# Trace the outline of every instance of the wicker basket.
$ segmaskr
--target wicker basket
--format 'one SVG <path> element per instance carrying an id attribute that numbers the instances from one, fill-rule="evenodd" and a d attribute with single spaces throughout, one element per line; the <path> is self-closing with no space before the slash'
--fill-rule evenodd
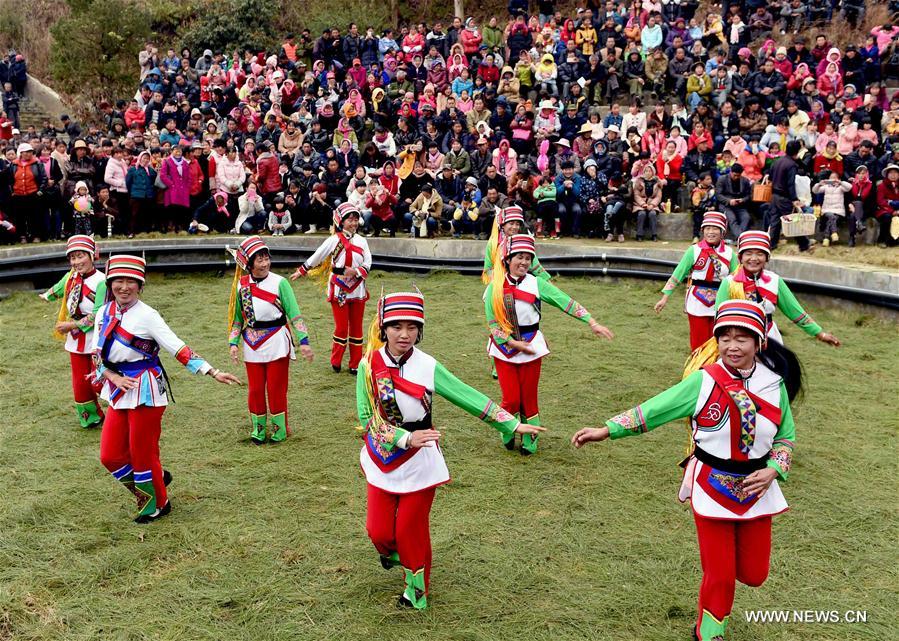
<path id="1" fill-rule="evenodd" d="M 806 213 L 796 212 L 781 217 L 782 232 L 785 237 L 793 237 L 812 236 L 815 232 L 817 218 L 812 213 Z"/>
<path id="2" fill-rule="evenodd" d="M 752 201 L 754 202 L 767 203 L 772 201 L 772 186 L 767 176 L 760 181 L 755 183 L 752 188 Z"/>

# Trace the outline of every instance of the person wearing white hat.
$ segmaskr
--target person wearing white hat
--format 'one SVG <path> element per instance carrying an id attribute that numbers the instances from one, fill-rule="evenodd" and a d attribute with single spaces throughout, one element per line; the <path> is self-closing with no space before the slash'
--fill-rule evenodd
<path id="1" fill-rule="evenodd" d="M 44 205 L 42 195 L 47 183 L 47 178 L 44 166 L 35 156 L 33 147 L 26 142 L 17 145 L 17 158 L 11 162 L 12 193 L 8 211 L 13 219 L 10 223 L 15 225 L 21 234 L 22 241 L 29 240 L 36 242 L 47 236 L 46 208 Z"/>
<path id="2" fill-rule="evenodd" d="M 724 239 L 728 226 L 726 216 L 718 211 L 707 211 L 703 217 L 701 227 L 703 239 L 699 242 L 690 246 L 686 251 L 662 290 L 662 296 L 653 308 L 659 314 L 665 307 L 670 296 L 680 283 L 689 278 L 685 301 L 685 312 L 688 316 L 690 332 L 690 348 L 691 352 L 702 345 L 712 337 L 712 328 L 714 321 L 715 298 L 722 279 L 735 271 L 739 265 L 736 253 L 732 247 L 725 244 Z"/>
<path id="3" fill-rule="evenodd" d="M 685 469 L 677 500 L 683 503 L 689 501 L 697 532 L 703 577 L 699 590 L 699 614 L 692 631 L 695 641 L 723 641 L 731 610 L 737 581 L 753 587 L 761 586 L 769 575 L 773 517 L 789 509 L 779 483 L 786 481 L 792 467 L 795 429 L 790 403 L 802 390 L 802 367 L 795 355 L 775 341 L 767 341 L 765 312 L 757 303 L 736 299 L 719 306 L 714 322 L 714 361 L 684 378 L 680 383 L 606 421 L 604 427 L 580 429 L 570 440 L 577 449 L 594 442 L 640 435 L 680 418 L 688 418 L 691 431 L 691 453 L 682 464 Z"/>
<path id="4" fill-rule="evenodd" d="M 344 355 L 349 344 L 349 373 L 355 375 L 362 356 L 363 340 L 363 320 L 365 304 L 369 297 L 366 282 L 372 263 L 372 257 L 366 238 L 357 233 L 361 214 L 356 206 L 348 202 L 338 205 L 333 212 L 333 232 L 319 247 L 291 276 L 291 280 L 308 275 L 319 277 L 327 282 L 327 299 L 331 306 L 334 323 L 334 331 L 330 362 L 334 373 L 340 373 Z"/>
<path id="5" fill-rule="evenodd" d="M 61 301 L 54 330 L 55 337 L 66 342 L 64 346 L 70 357 L 72 385 L 76 412 L 82 428 L 99 427 L 103 422 L 104 414 L 99 404 L 97 394 L 89 380 L 93 370 L 93 333 L 96 310 L 105 302 L 106 284 L 104 273 L 95 268 L 94 261 L 99 258 L 99 248 L 91 236 L 75 234 L 68 239 L 66 247 L 66 256 L 71 268 L 55 285 L 39 296 L 46 301 Z"/>
<path id="6" fill-rule="evenodd" d="M 506 438 L 513 438 L 516 433 L 533 436 L 543 431 L 542 427 L 524 424 L 492 400 L 458 379 L 440 363 L 417 347 L 422 338 L 425 323 L 424 296 L 417 289 L 412 292 L 396 292 L 381 296 L 369 330 L 368 345 L 356 382 L 357 413 L 364 439 L 359 461 L 367 483 L 367 505 L 366 528 L 370 539 L 378 551 L 382 567 L 387 570 L 401 566 L 405 577 L 405 588 L 397 604 L 421 610 L 427 607 L 432 556 L 429 519 L 436 488 L 450 481 L 449 471 L 438 443 L 443 435 L 432 425 L 433 396 L 439 396 L 495 428 Z"/>
<path id="7" fill-rule="evenodd" d="M 837 347 L 841 345 L 840 340 L 832 334 L 825 331 L 803 308 L 783 278 L 766 268 L 771 254 L 771 236 L 765 231 L 746 231 L 738 238 L 737 253 L 740 265 L 733 274 L 724 278 L 718 290 L 715 302 L 716 308 L 721 306 L 726 301 L 734 299 L 747 299 L 760 304 L 766 313 L 768 326 L 766 331 L 769 339 L 783 343 L 783 338 L 779 329 L 773 318 L 774 311 L 778 309 L 799 328 L 808 335 L 824 343 Z"/>
<path id="8" fill-rule="evenodd" d="M 159 443 L 162 416 L 169 402 L 170 382 L 158 357 L 161 349 L 168 352 L 192 373 L 211 376 L 219 383 L 242 385 L 234 375 L 215 368 L 198 355 L 173 332 L 157 311 L 140 300 L 145 281 L 146 262 L 143 258 L 131 255 L 114 255 L 106 263 L 107 300 L 96 312 L 92 347 L 96 368 L 94 382 L 101 385 L 101 398 L 109 403 L 101 437 L 100 458 L 104 467 L 136 497 L 138 512 L 134 522 L 150 523 L 172 511 L 166 488 L 172 477 L 163 470 L 159 455 Z"/>
<path id="9" fill-rule="evenodd" d="M 487 349 L 489 356 L 493 358 L 502 392 L 502 408 L 518 416 L 522 422 L 531 425 L 540 425 L 538 390 L 542 359 L 550 353 L 540 325 L 542 302 L 556 307 L 571 317 L 587 324 L 594 335 L 612 340 L 613 335 L 611 331 L 597 322 L 585 308 L 550 282 L 528 273 L 536 254 L 535 239 L 526 233 L 509 236 L 497 253 L 490 282 L 484 295 L 485 312 L 489 333 Z M 537 434 L 526 434 L 521 437 L 521 455 L 534 454 L 537 450 Z M 503 445 L 511 451 L 515 449 L 515 434 L 503 434 Z"/>

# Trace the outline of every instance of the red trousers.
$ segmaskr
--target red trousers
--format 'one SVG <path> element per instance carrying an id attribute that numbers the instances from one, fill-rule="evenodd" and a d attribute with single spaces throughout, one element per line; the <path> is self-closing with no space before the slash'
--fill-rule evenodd
<path id="1" fill-rule="evenodd" d="M 340 305 L 335 301 L 330 302 L 335 323 L 331 356 L 331 366 L 340 366 L 348 343 L 349 343 L 349 369 L 357 369 L 362 356 L 363 336 L 363 319 L 365 308 L 365 301 L 360 299 L 356 300 L 345 300 L 344 305 Z"/>
<path id="2" fill-rule="evenodd" d="M 286 356 L 270 362 L 245 362 L 248 378 L 248 408 L 250 413 L 264 417 L 268 413 L 275 415 L 284 413 L 286 426 L 287 397 L 290 357 Z M 266 403 L 266 393 L 268 398 L 268 403 Z"/>
<path id="3" fill-rule="evenodd" d="M 502 408 L 514 415 L 518 415 L 521 421 L 524 422 L 538 415 L 538 387 L 540 376 L 542 357 L 526 363 L 512 363 L 493 357 L 502 393 Z"/>
<path id="4" fill-rule="evenodd" d="M 97 402 L 97 394 L 94 390 L 88 378 L 92 373 L 93 369 L 93 363 L 91 354 L 82 354 L 69 352 L 70 357 L 72 380 L 72 385 L 75 403 L 80 403 Z"/>
<path id="5" fill-rule="evenodd" d="M 688 313 L 690 336 L 690 348 L 691 352 L 701 346 L 713 336 L 714 316 L 696 316 Z"/>
<path id="6" fill-rule="evenodd" d="M 152 481 L 157 505 L 160 509 L 167 503 L 167 495 L 159 452 L 159 440 L 161 432 L 161 419 L 166 406 L 158 407 L 140 406 L 133 409 L 116 409 L 110 405 L 107 411 L 106 419 L 101 433 L 100 454 L 101 463 L 117 478 L 121 477 L 122 469 L 131 466 L 135 477 L 148 471 L 152 473 Z"/>
<path id="7" fill-rule="evenodd" d="M 719 621 L 723 621 L 730 614 L 733 604 L 736 581 L 755 587 L 762 585 L 768 576 L 771 546 L 771 516 L 745 521 L 734 521 L 705 518 L 694 513 L 697 531 L 703 576 L 699 594 L 697 631 L 701 627 L 706 611 Z"/>
<path id="8" fill-rule="evenodd" d="M 408 494 L 391 494 L 368 483 L 366 528 L 370 539 L 381 555 L 388 556 L 394 552 L 398 553 L 402 566 L 414 572 L 424 567 L 426 594 L 428 590 L 432 555 L 429 526 L 429 516 L 435 493 L 435 487 Z"/>

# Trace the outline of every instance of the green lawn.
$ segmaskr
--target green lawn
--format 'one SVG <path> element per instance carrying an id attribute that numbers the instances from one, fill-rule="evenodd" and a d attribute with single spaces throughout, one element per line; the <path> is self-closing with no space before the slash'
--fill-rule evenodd
<path id="1" fill-rule="evenodd" d="M 251 446 L 244 391 L 192 377 L 166 356 L 178 401 L 165 415 L 162 443 L 163 464 L 174 473 L 172 515 L 148 527 L 131 524 L 133 503 L 98 463 L 98 432 L 79 430 L 71 408 L 67 357 L 49 333 L 57 308 L 23 293 L 0 302 L 0 459 L 6 492 L 0 504 L 0 639 L 31 640 L 158 639 L 162 640 L 431 639 L 494 641 L 500 639 L 605 639 L 617 641 L 686 641 L 694 617 L 700 570 L 691 514 L 675 500 L 687 431 L 675 423 L 642 437 L 574 451 L 567 440 L 578 427 L 597 423 L 676 382 L 685 356 L 688 324 L 673 302 L 660 319 L 650 310 L 657 297 L 655 284 L 561 279 L 561 285 L 617 334 L 612 344 L 592 338 L 585 326 L 550 308 L 543 323 L 554 353 L 546 359 L 541 387 L 542 417 L 549 429 L 538 455 L 527 459 L 503 450 L 496 432 L 440 400 L 434 413 L 454 482 L 439 490 L 432 516 L 434 560 L 430 609 L 421 613 L 395 610 L 401 572 L 382 570 L 364 529 L 365 485 L 359 469 L 352 378 L 332 373 L 326 359 L 332 327 L 328 306 L 309 281 L 295 287 L 310 330 L 317 361 L 293 368 L 289 405 L 295 436 L 280 446 Z M 738 587 L 730 640 L 799 640 L 893 639 L 897 628 L 897 570 L 896 325 L 847 311 L 811 309 L 812 315 L 845 342 L 843 350 L 833 350 L 778 322 L 807 369 L 807 395 L 796 408 L 797 446 L 794 470 L 784 490 L 793 510 L 775 520 L 771 578 L 761 589 Z M 466 381 L 498 399 L 498 385 L 489 377 L 480 280 L 447 273 L 416 277 L 428 299 L 424 348 Z M 153 276 L 144 299 L 159 309 L 176 332 L 217 367 L 225 366 L 229 278 Z M 741 614 L 746 609 L 867 610 L 868 624 L 748 624 Z M 374 274 L 371 291 L 410 287 L 409 276 Z"/>

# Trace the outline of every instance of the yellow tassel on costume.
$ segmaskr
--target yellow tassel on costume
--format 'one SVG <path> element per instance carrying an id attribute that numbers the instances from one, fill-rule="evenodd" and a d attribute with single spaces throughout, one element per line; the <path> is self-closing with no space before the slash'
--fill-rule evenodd
<path id="1" fill-rule="evenodd" d="M 65 322 L 70 320 L 66 303 L 67 301 L 67 295 L 62 298 L 56 321 L 58 323 Z M 64 341 L 66 338 L 66 334 L 59 331 L 54 326 L 53 337 L 58 340 Z"/>
<path id="2" fill-rule="evenodd" d="M 366 377 L 365 393 L 367 402 L 372 409 L 372 416 L 369 428 L 379 426 L 386 423 L 378 408 L 378 396 L 371 363 L 373 354 L 381 348 L 384 344 L 380 337 L 380 328 L 378 314 L 375 314 L 369 326 L 366 344 L 366 350 L 363 359 L 365 366 L 365 372 L 360 371 L 357 375 Z M 365 425 L 358 428 L 365 432 Z"/>
<path id="3" fill-rule="evenodd" d="M 487 252 L 494 260 L 493 264 L 495 268 L 495 256 L 499 241 L 499 223 L 498 225 L 499 216 L 494 217 L 494 223 L 487 244 Z M 486 285 L 490 283 L 491 279 L 491 274 L 486 269 L 482 273 L 482 282 Z"/>
<path id="4" fill-rule="evenodd" d="M 714 336 L 692 352 L 685 365 L 683 375 L 684 379 L 706 366 L 715 363 L 719 354 L 717 341 Z M 687 450 L 687 456 L 691 454 L 694 448 L 692 425 L 691 419 L 687 417 L 686 422 L 689 438 Z"/>
<path id="5" fill-rule="evenodd" d="M 307 276 L 322 290 L 326 289 L 329 283 L 332 272 L 332 267 L 333 263 L 332 258 L 329 254 L 321 264 L 312 269 L 307 272 Z"/>
<path id="6" fill-rule="evenodd" d="M 231 331 L 236 310 L 239 281 L 243 272 L 239 265 L 235 264 L 235 270 L 230 293 L 228 311 L 227 324 L 229 335 Z"/>
<path id="7" fill-rule="evenodd" d="M 491 305 L 494 317 L 501 330 L 508 334 L 512 334 L 512 324 L 507 314 L 505 306 L 503 292 L 506 275 L 506 271 L 505 266 L 501 258 L 501 251 L 498 246 L 494 252 L 493 256 L 494 262 L 492 280 L 493 291 L 492 289 Z"/>

